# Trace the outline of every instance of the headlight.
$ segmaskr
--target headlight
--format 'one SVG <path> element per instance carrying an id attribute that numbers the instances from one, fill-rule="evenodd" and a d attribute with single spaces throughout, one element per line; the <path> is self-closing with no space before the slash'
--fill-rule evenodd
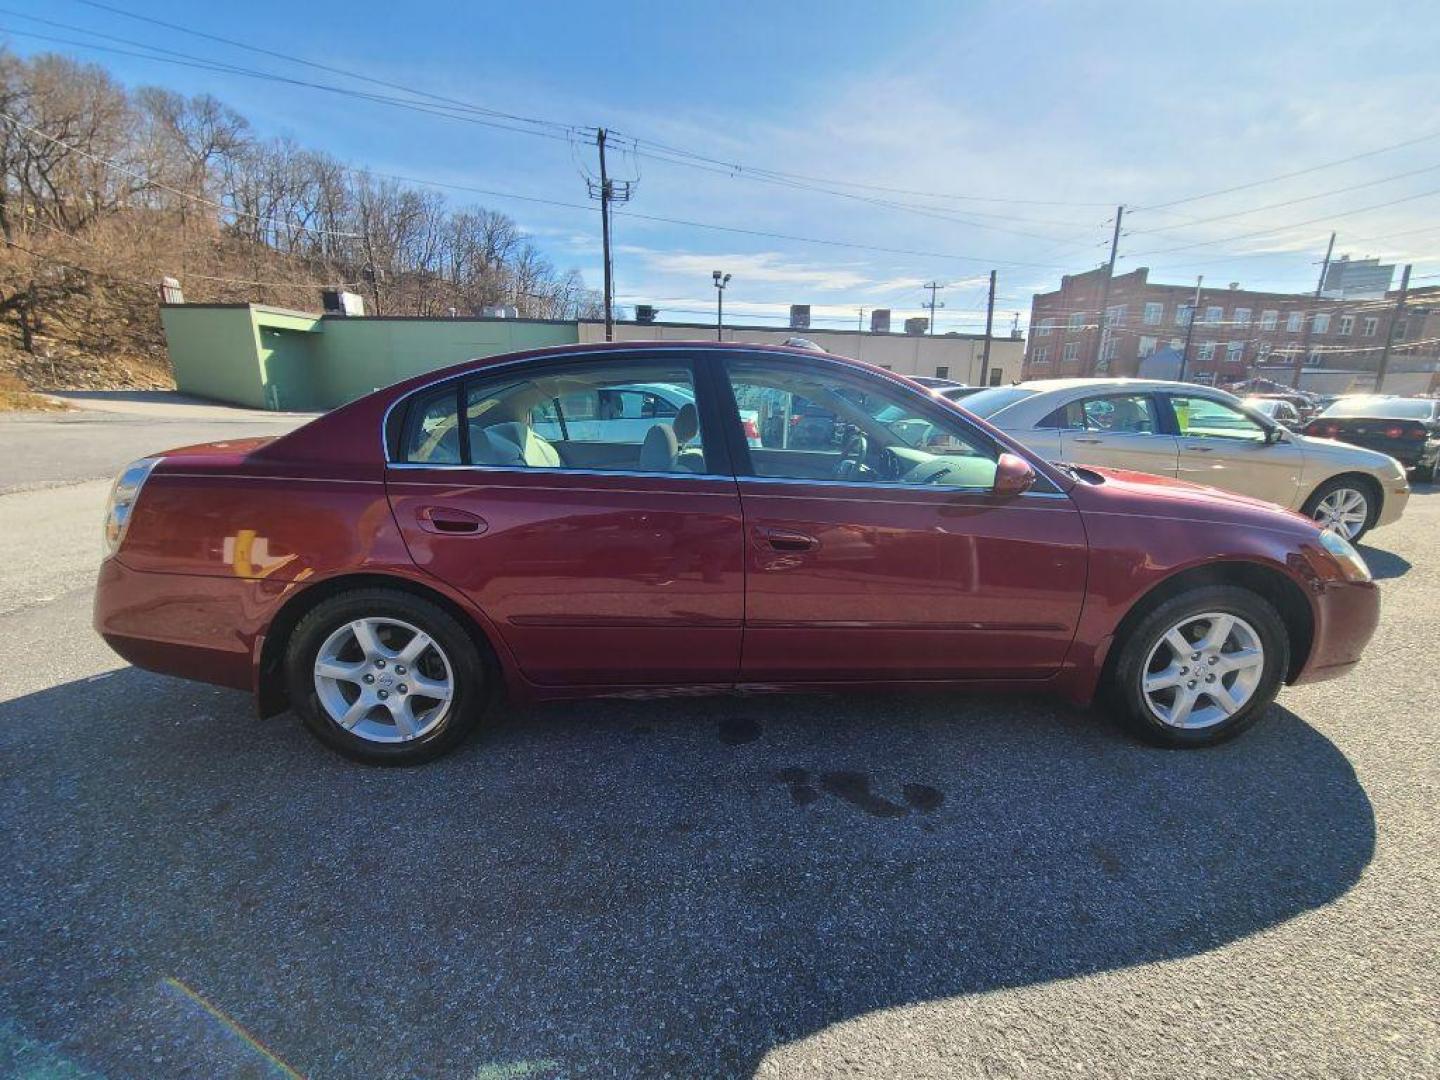
<path id="1" fill-rule="evenodd" d="M 1336 531 L 1326 529 L 1320 533 L 1320 544 L 1339 565 L 1346 579 L 1350 581 L 1367 582 L 1372 581 L 1372 575 L 1362 556 L 1348 539 Z"/>
<path id="2" fill-rule="evenodd" d="M 111 488 L 104 518 L 104 543 L 106 555 L 114 555 L 118 550 L 126 533 L 133 509 L 145 481 L 162 458 L 154 457 L 141 459 L 129 465 L 119 474 Z"/>

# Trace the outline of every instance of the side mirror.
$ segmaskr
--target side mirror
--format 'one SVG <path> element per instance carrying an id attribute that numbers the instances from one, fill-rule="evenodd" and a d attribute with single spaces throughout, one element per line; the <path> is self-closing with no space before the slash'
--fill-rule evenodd
<path id="1" fill-rule="evenodd" d="M 1033 486 L 1036 480 L 1036 474 L 1032 467 L 1021 457 L 1008 453 L 1002 453 L 998 459 L 993 491 L 998 496 L 1011 497 L 1023 494 Z"/>
<path id="2" fill-rule="evenodd" d="M 1265 445 L 1271 445 L 1285 440 L 1285 428 L 1278 423 L 1273 426 L 1267 427 L 1265 431 Z"/>

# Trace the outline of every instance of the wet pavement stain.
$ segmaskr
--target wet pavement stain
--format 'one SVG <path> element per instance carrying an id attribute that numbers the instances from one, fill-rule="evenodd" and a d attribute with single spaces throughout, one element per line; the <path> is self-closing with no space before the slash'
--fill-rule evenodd
<path id="1" fill-rule="evenodd" d="M 752 717 L 726 717 L 721 719 L 718 726 L 718 733 L 721 742 L 727 745 L 740 745 L 754 741 L 760 737 L 762 729 L 759 721 Z"/>
<path id="2" fill-rule="evenodd" d="M 928 814 L 939 808 L 946 797 L 943 792 L 929 785 L 910 783 L 903 784 L 904 805 L 897 803 L 873 791 L 871 777 L 863 772 L 842 770 L 824 773 L 813 779 L 806 769 L 796 766 L 781 768 L 775 775 L 777 781 L 787 784 L 793 804 L 804 807 L 818 800 L 822 791 L 862 810 L 871 816 L 883 818 L 899 818 L 908 816 L 913 812 Z M 932 826 L 921 826 L 929 832 Z"/>

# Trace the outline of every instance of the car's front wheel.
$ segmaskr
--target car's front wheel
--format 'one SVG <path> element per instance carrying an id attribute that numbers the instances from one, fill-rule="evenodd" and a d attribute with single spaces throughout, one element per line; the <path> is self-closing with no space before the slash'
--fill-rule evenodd
<path id="1" fill-rule="evenodd" d="M 1145 740 L 1162 746 L 1187 747 L 1210 745 L 1235 736 L 1256 722 L 1274 699 L 1289 663 L 1289 638 L 1284 622 L 1266 599 L 1246 588 L 1219 585 L 1200 587 L 1172 597 L 1144 616 L 1119 645 L 1107 694 L 1125 728 Z"/>
<path id="2" fill-rule="evenodd" d="M 1363 479 L 1351 476 L 1339 476 L 1331 479 L 1320 485 L 1311 495 L 1302 508 L 1302 512 L 1323 527 L 1339 531 L 1352 542 L 1358 541 L 1374 522 L 1380 508 L 1377 495 L 1372 485 Z"/>
<path id="3" fill-rule="evenodd" d="M 286 671 L 291 699 L 310 731 L 326 745 L 354 759 L 373 764 L 416 765 L 453 749 L 477 723 L 488 685 L 487 666 L 474 640 L 451 615 L 434 603 L 399 590 L 371 588 L 340 594 L 321 602 L 297 624 L 287 648 Z"/>

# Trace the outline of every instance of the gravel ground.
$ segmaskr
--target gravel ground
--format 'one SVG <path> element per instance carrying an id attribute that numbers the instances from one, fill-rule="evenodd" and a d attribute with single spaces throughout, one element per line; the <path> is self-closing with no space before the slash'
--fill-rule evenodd
<path id="1" fill-rule="evenodd" d="M 1402 522 L 1376 533 L 1369 557 L 1384 579 L 1385 619 L 1364 665 L 1347 680 L 1286 691 L 1264 725 L 1222 749 L 1174 754 L 1128 743 L 1098 717 L 1043 700 L 934 696 L 760 697 L 576 704 L 507 712 L 458 754 L 424 769 L 379 771 L 351 764 L 319 748 L 290 717 L 256 721 L 245 696 L 124 667 L 91 633 L 83 560 L 96 558 L 100 485 L 0 495 L 0 635 L 11 644 L 0 672 L 0 866 L 0 1074 L 57 1077 L 454 1077 L 478 1080 L 580 1076 L 1415 1076 L 1440 1074 L 1440 760 L 1436 753 L 1440 618 L 1440 493 L 1421 488 Z M 0 462 L 15 438 L 42 443 L 56 424 L 0 425 Z M 54 482 L 89 478 L 52 451 Z M 106 474 L 138 452 L 115 444 Z"/>

